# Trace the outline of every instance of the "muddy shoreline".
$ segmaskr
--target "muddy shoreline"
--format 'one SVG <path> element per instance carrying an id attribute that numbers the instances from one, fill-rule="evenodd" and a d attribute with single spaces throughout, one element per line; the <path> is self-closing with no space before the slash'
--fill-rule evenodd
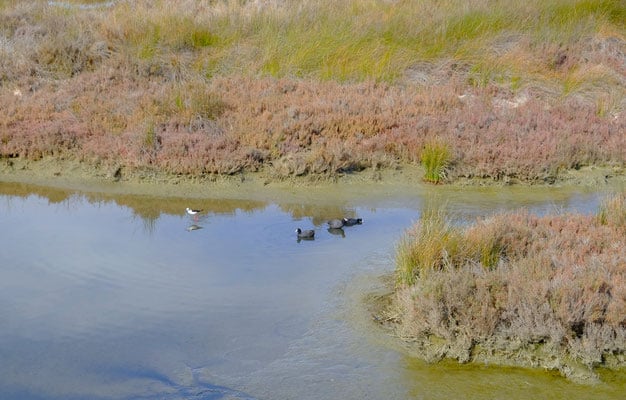
<path id="1" fill-rule="evenodd" d="M 364 306 L 372 317 L 372 321 L 392 339 L 386 341 L 386 345 L 414 358 L 430 363 L 436 363 L 445 359 L 463 363 L 470 363 L 482 365 L 539 369 L 558 372 L 562 376 L 576 384 L 593 385 L 602 383 L 601 370 L 624 371 L 625 358 L 624 354 L 614 354 L 603 358 L 603 363 L 592 367 L 574 359 L 563 351 L 544 344 L 529 345 L 511 341 L 501 341 L 493 340 L 487 343 L 471 344 L 469 353 L 467 344 L 453 343 L 434 335 L 426 335 L 418 337 L 403 337 L 402 332 L 402 322 L 399 318 L 394 301 L 395 294 L 393 274 L 379 277 L 380 285 L 374 291 L 363 296 Z"/>
<path id="2" fill-rule="evenodd" d="M 398 167 L 374 170 L 368 169 L 359 172 L 330 175 L 314 174 L 287 178 L 275 176 L 269 169 L 231 175 L 217 174 L 193 175 L 175 174 L 149 169 L 132 169 L 120 166 L 108 167 L 99 167 L 83 162 L 52 157 L 46 157 L 36 161 L 20 158 L 0 158 L 0 181 L 31 184 L 83 191 L 101 191 L 113 194 L 134 194 L 196 198 L 211 197 L 218 187 L 221 195 L 229 192 L 244 194 L 252 200 L 262 200 L 269 191 L 302 187 L 322 187 L 336 185 L 366 186 L 375 185 L 392 195 L 395 186 L 427 185 L 423 179 L 424 172 L 421 167 L 407 164 Z M 501 181 L 490 179 L 459 179 L 444 184 L 450 187 L 505 186 L 544 186 L 548 187 L 561 186 L 576 186 L 590 188 L 597 188 L 605 186 L 622 187 L 626 182 L 626 174 L 623 168 L 591 166 L 562 172 L 556 179 L 541 184 L 510 180 Z"/>

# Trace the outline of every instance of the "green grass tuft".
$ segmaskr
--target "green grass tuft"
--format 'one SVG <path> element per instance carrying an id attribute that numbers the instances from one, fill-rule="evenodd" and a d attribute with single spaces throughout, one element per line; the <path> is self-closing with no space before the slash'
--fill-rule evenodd
<path id="1" fill-rule="evenodd" d="M 600 224 L 611 226 L 626 230 L 626 191 L 606 198 L 602 203 L 596 216 Z"/>
<path id="2" fill-rule="evenodd" d="M 421 164 L 425 170 L 424 179 L 429 182 L 436 183 L 442 182 L 446 177 L 446 171 L 451 159 L 451 152 L 449 146 L 445 143 L 439 140 L 434 140 L 429 142 L 425 145 L 421 155 Z"/>
<path id="3" fill-rule="evenodd" d="M 424 275 L 433 270 L 443 268 L 452 259 L 456 259 L 462 252 L 462 236 L 460 231 L 452 225 L 443 208 L 432 208 L 424 211 L 420 220 L 404 238 L 396 248 L 396 275 L 400 283 L 410 285 L 414 283 L 417 278 Z"/>
<path id="4" fill-rule="evenodd" d="M 435 206 L 424 211 L 418 223 L 405 235 L 396 248 L 396 276 L 399 283 L 409 285 L 414 284 L 418 278 L 425 278 L 430 271 L 440 270 L 446 267 L 453 268 L 458 268 L 468 263 L 479 265 L 488 270 L 493 270 L 503 258 L 516 251 L 521 252 L 520 248 L 510 250 L 507 242 L 514 237 L 523 236 L 525 232 L 519 232 L 506 226 L 496 219 L 480 221 L 474 225 L 466 228 L 452 224 L 451 220 L 444 207 L 440 206 Z"/>

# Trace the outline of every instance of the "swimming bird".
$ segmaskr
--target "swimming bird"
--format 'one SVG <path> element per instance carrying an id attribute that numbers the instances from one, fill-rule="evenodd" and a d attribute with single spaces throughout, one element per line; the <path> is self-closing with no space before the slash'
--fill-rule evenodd
<path id="1" fill-rule="evenodd" d="M 330 229 L 339 229 L 343 227 L 344 225 L 344 220 L 342 219 L 332 219 L 327 222 Z"/>
<path id="2" fill-rule="evenodd" d="M 346 226 L 350 226 L 359 225 L 363 223 L 363 222 L 362 218 L 343 218 L 344 225 Z"/>
<path id="3" fill-rule="evenodd" d="M 301 228 L 297 228 L 296 231 L 298 239 L 313 239 L 315 234 L 315 231 L 313 230 L 302 230 Z"/>
<path id="4" fill-rule="evenodd" d="M 190 209 L 188 206 L 186 209 L 187 214 L 194 216 L 194 219 L 197 219 L 197 214 L 203 211 L 202 209 Z"/>

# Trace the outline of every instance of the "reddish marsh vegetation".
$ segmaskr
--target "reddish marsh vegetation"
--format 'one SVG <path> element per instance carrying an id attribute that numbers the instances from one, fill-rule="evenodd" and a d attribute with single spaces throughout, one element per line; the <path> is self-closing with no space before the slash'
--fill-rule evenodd
<path id="1" fill-rule="evenodd" d="M 532 100 L 515 109 L 497 108 L 491 104 L 492 93 L 476 89 L 466 102 L 458 97 L 468 91 L 452 84 L 430 88 L 401 88 L 371 83 L 349 85 L 304 81 L 226 77 L 185 85 L 154 82 L 136 83 L 132 77 L 113 77 L 103 73 L 88 73 L 67 83 L 47 86 L 20 98 L 5 92 L 0 99 L 5 115 L 1 122 L 0 153 L 6 157 L 38 158 L 45 155 L 73 157 L 93 163 L 119 164 L 129 167 L 152 167 L 174 173 L 196 174 L 209 173 L 230 173 L 267 167 L 280 176 L 311 174 L 329 174 L 419 162 L 425 144 L 435 139 L 447 143 L 452 151 L 447 177 L 515 178 L 526 181 L 552 180 L 559 171 L 586 165 L 611 164 L 621 167 L 626 159 L 626 118 L 598 117 L 594 107 L 569 103 L 546 108 L 542 101 Z M 202 104 L 198 111 L 192 110 L 196 101 Z"/>
<path id="2" fill-rule="evenodd" d="M 560 171 L 587 165 L 610 165 L 621 171 L 626 160 L 625 65 L 626 42 L 623 33 L 623 9 L 610 2 L 557 0 L 522 6 L 511 0 L 500 9 L 489 2 L 474 2 L 465 9 L 435 2 L 351 2 L 337 13 L 338 2 L 324 1 L 283 4 L 278 2 L 181 2 L 113 2 L 112 6 L 89 9 L 56 7 L 45 2 L 7 1 L 0 6 L 0 157 L 39 158 L 49 156 L 77 159 L 96 166 L 151 169 L 179 174 L 227 174 L 264 169 L 279 177 L 299 175 L 332 175 L 371 168 L 394 168 L 405 163 L 420 163 L 427 143 L 447 143 L 445 169 L 429 180 L 475 177 L 540 182 L 553 181 Z M 431 15 L 427 21 L 415 15 Z"/>
<path id="3" fill-rule="evenodd" d="M 399 320 L 397 331 L 402 338 L 422 344 L 422 355 L 429 358 L 450 357 L 463 362 L 484 359 L 497 355 L 506 362 L 558 369 L 565 375 L 577 379 L 589 378 L 592 368 L 599 365 L 626 366 L 626 193 L 607 199 L 597 215 L 564 214 L 539 217 L 524 211 L 496 215 L 464 228 L 452 226 L 443 219 L 443 214 L 435 212 L 425 216 L 407 235 L 398 248 L 397 269 L 398 285 L 395 298 L 395 317 Z"/>

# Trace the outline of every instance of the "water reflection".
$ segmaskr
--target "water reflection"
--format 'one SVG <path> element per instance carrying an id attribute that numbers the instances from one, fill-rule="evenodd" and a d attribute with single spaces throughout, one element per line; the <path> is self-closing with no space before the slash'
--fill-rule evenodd
<path id="1" fill-rule="evenodd" d="M 313 224 L 317 226 L 324 224 L 331 219 L 339 218 L 344 216 L 349 217 L 356 217 L 356 211 L 353 205 L 344 200 L 345 204 L 343 205 L 319 205 L 311 202 L 279 204 L 280 209 L 292 215 L 293 219 L 310 218 Z"/>
<path id="2" fill-rule="evenodd" d="M 8 202 L 13 198 L 24 198 L 35 195 L 47 200 L 47 204 L 71 203 L 72 199 L 76 199 L 78 197 L 75 192 L 61 189 L 43 187 L 18 183 L 8 183 L 0 182 L 0 195 L 11 196 L 6 198 Z"/>
<path id="3" fill-rule="evenodd" d="M 307 242 L 311 242 L 315 240 L 315 238 L 313 237 L 297 237 L 296 242 L 299 243 L 303 241 Z"/>
<path id="4" fill-rule="evenodd" d="M 190 232 L 193 231 L 198 230 L 203 228 L 203 227 L 196 224 L 192 224 L 187 227 L 186 230 Z"/>
<path id="5" fill-rule="evenodd" d="M 345 238 L 345 231 L 341 228 L 328 228 L 327 230 L 330 234 L 342 237 L 343 238 Z"/>
<path id="6" fill-rule="evenodd" d="M 47 204 L 64 204 L 69 207 L 74 207 L 77 203 L 86 201 L 91 204 L 106 203 L 112 203 L 132 210 L 132 216 L 142 220 L 146 232 L 154 231 L 156 222 L 163 214 L 176 215 L 183 215 L 189 203 L 188 199 L 171 197 L 163 198 L 148 196 L 99 193 L 83 193 L 79 195 L 74 191 L 63 189 L 18 183 L 10 183 L 0 182 L 0 195 L 23 198 L 29 197 L 34 195 L 47 200 Z M 196 221 L 207 222 L 211 215 L 229 215 L 233 216 L 238 212 L 250 213 L 264 209 L 268 204 L 267 202 L 233 199 L 216 199 L 205 199 L 196 202 L 201 203 L 203 212 Z"/>

